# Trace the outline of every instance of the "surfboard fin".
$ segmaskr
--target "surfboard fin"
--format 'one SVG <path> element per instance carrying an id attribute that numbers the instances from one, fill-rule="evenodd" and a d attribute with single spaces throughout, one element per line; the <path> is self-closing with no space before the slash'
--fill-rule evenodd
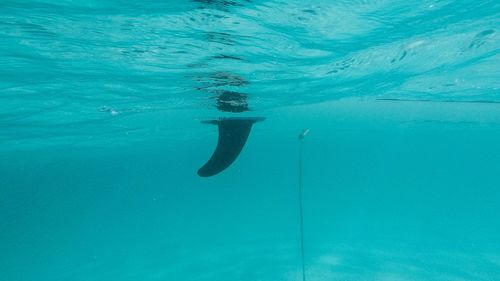
<path id="1" fill-rule="evenodd" d="M 233 163 L 239 155 L 243 148 L 247 140 L 254 123 L 265 120 L 265 117 L 235 117 L 231 118 L 222 118 L 214 120 L 201 121 L 204 123 L 218 125 L 218 143 L 211 157 L 198 171 L 198 175 L 202 177 L 208 177 L 213 176 L 223 171 Z"/>

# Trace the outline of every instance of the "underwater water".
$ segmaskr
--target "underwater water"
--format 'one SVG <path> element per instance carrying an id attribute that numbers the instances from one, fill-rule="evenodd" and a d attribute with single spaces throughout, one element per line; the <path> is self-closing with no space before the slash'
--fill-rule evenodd
<path id="1" fill-rule="evenodd" d="M 299 204 L 302 198 L 305 280 L 464 280 L 500 280 L 500 1 L 425 1 L 365 0 L 347 1 L 181 0 L 163 1 L 83 0 L 1 0 L 0 9 L 0 279 L 8 281 L 107 280 L 243 280 L 303 280 Z M 199 177 L 196 171 L 209 159 L 218 141 L 217 126 L 200 122 L 225 117 L 266 117 L 254 125 L 242 153 L 230 167 L 213 177 Z M 298 136 L 304 128 L 310 130 L 301 145 Z"/>

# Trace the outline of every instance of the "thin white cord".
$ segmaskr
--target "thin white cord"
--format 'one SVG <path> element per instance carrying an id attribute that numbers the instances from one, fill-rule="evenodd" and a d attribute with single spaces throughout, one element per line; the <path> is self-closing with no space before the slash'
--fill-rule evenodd
<path id="1" fill-rule="evenodd" d="M 300 225 L 300 230 L 301 250 L 301 254 L 302 276 L 302 281 L 306 281 L 305 261 L 304 246 L 304 230 L 303 207 L 303 148 L 304 138 L 310 130 L 306 128 L 299 136 L 300 145 L 299 148 L 299 187 L 298 185 L 299 191 L 299 203 Z"/>

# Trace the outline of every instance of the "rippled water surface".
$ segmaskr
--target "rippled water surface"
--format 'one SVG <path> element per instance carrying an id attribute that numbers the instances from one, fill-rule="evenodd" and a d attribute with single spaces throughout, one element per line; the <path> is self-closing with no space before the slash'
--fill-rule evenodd
<path id="1" fill-rule="evenodd" d="M 500 1 L 396 0 L 281 1 L 247 0 L 98 0 L 0 0 L 0 277 L 7 281 L 50 280 L 120 281 L 145 280 L 186 281 L 219 280 L 301 280 L 298 222 L 298 133 L 306 127 L 311 131 L 304 143 L 304 172 L 305 266 L 307 280 L 419 280 L 500 280 Z M 215 127 L 199 121 L 228 116 L 263 116 L 267 120 L 255 125 L 245 149 L 232 167 L 215 177 L 202 180 L 195 171 L 208 159 L 217 139 Z"/>
<path id="2" fill-rule="evenodd" d="M 260 110 L 298 104 L 308 104 L 336 100 L 345 97 L 419 99 L 465 101 L 499 101 L 499 49 L 500 3 L 496 1 L 238 1 L 142 1 L 138 4 L 127 1 L 19 1 L 5 0 L 0 3 L 0 99 L 2 139 L 10 143 L 14 140 L 31 142 L 33 138 L 63 138 L 76 136 L 73 127 L 102 128 L 95 137 L 137 129 L 114 121 L 128 116 L 185 109 L 212 110 L 215 96 L 222 91 L 231 91 L 248 95 L 249 109 Z"/>

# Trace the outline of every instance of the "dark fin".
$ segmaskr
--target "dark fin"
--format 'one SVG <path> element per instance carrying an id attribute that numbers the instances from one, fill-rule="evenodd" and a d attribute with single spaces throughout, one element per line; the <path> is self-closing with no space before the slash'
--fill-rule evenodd
<path id="1" fill-rule="evenodd" d="M 244 117 L 240 118 L 223 118 L 216 120 L 203 121 L 203 123 L 214 124 L 218 125 L 218 129 L 219 133 L 217 146 L 210 159 L 198 171 L 198 175 L 202 177 L 208 177 L 213 176 L 221 172 L 230 166 L 236 159 L 242 150 L 248 138 L 253 124 L 266 118 L 262 117 Z"/>

